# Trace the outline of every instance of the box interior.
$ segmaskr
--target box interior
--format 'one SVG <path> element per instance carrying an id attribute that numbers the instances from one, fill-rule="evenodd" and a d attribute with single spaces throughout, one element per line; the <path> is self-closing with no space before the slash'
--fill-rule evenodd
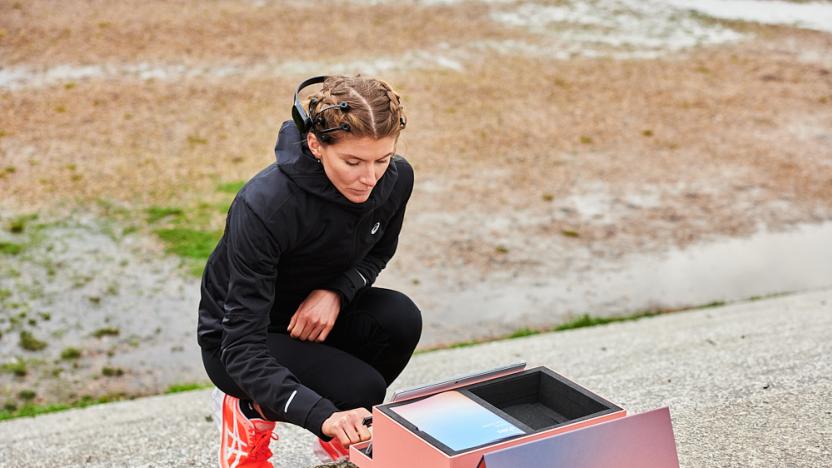
<path id="1" fill-rule="evenodd" d="M 488 404 L 492 405 L 521 423 L 533 432 L 567 422 L 581 419 L 609 409 L 616 406 L 581 391 L 577 386 L 555 378 L 543 372 L 512 376 L 498 381 L 480 383 L 467 388 L 466 390 Z"/>
<path id="2" fill-rule="evenodd" d="M 544 367 L 539 367 L 486 381 L 461 387 L 456 389 L 489 410 L 515 425 L 527 434 L 539 432 L 559 426 L 597 417 L 623 410 L 620 407 L 598 396 Z M 419 400 L 425 397 L 381 405 L 378 409 L 450 456 L 480 448 L 484 446 L 472 447 L 459 451 L 453 450 L 417 428 L 389 408 Z M 519 435 L 511 438 L 523 437 Z"/>

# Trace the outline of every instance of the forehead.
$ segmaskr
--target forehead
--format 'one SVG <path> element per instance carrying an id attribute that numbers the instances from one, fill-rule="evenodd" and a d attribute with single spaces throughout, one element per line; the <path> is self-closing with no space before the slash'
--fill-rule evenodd
<path id="1" fill-rule="evenodd" d="M 331 147 L 342 155 L 356 157 L 362 159 L 377 159 L 386 156 L 394 151 L 396 140 L 393 136 L 377 139 L 369 137 L 359 137 L 349 136 L 342 139 Z"/>

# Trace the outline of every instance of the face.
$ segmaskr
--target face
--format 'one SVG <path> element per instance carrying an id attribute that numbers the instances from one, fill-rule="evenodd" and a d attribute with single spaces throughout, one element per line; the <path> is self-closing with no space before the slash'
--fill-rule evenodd
<path id="1" fill-rule="evenodd" d="M 386 170 L 395 150 L 396 139 L 392 136 L 379 139 L 374 139 L 370 137 L 357 137 L 350 135 L 343 135 L 336 144 L 321 145 L 315 136 L 310 132 L 307 137 L 308 146 L 315 157 L 320 160 L 329 179 L 341 194 L 353 203 L 364 203 L 369 197 L 373 188 Z"/>

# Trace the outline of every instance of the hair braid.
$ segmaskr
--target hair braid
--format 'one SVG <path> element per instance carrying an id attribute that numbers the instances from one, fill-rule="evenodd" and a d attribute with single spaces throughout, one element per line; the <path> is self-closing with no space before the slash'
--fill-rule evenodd
<path id="1" fill-rule="evenodd" d="M 310 96 L 308 102 L 308 114 L 313 120 L 312 131 L 318 136 L 322 143 L 329 144 L 336 143 L 344 133 L 339 132 L 320 134 L 318 130 L 337 127 L 346 123 L 350 128 L 349 133 L 356 136 L 368 136 L 376 139 L 391 136 L 398 137 L 406 122 L 399 94 L 385 81 L 361 76 L 352 77 L 339 75 L 327 78 L 318 92 Z M 348 102 L 349 108 L 345 111 L 329 110 L 321 112 L 325 107 L 336 106 L 341 102 Z"/>

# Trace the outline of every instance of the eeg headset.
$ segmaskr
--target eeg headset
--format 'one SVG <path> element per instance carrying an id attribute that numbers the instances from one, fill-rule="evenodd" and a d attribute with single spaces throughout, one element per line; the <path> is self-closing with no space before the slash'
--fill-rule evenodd
<path id="1" fill-rule="evenodd" d="M 296 126 L 303 135 L 312 130 L 318 136 L 331 132 L 339 130 L 348 132 L 352 130 L 349 124 L 345 122 L 338 126 L 325 129 L 320 129 L 316 130 L 314 126 L 323 126 L 324 120 L 321 114 L 325 111 L 330 109 L 337 108 L 346 113 L 350 108 L 349 104 L 344 100 L 335 105 L 331 105 L 323 108 L 311 116 L 307 114 L 300 100 L 299 94 L 301 90 L 311 85 L 322 83 L 330 76 L 315 76 L 305 80 L 298 85 L 294 94 L 294 103 L 292 109 L 292 117 Z M 400 115 L 400 129 L 406 128 L 406 119 Z M 310 108 L 318 102 L 314 97 L 310 102 Z"/>
<path id="2" fill-rule="evenodd" d="M 294 104 L 292 108 L 292 116 L 296 126 L 303 135 L 312 130 L 318 136 L 334 131 L 341 130 L 349 132 L 351 129 L 349 123 L 343 123 L 338 126 L 326 129 L 314 130 L 314 127 L 323 125 L 324 120 L 321 114 L 326 110 L 337 108 L 344 112 L 348 111 L 350 107 L 346 101 L 342 101 L 335 105 L 324 107 L 311 117 L 305 111 L 299 97 L 300 91 L 304 88 L 314 84 L 323 83 L 329 76 L 316 76 L 304 80 L 297 88 L 294 95 Z M 310 107 L 318 102 L 314 97 L 310 102 Z"/>

